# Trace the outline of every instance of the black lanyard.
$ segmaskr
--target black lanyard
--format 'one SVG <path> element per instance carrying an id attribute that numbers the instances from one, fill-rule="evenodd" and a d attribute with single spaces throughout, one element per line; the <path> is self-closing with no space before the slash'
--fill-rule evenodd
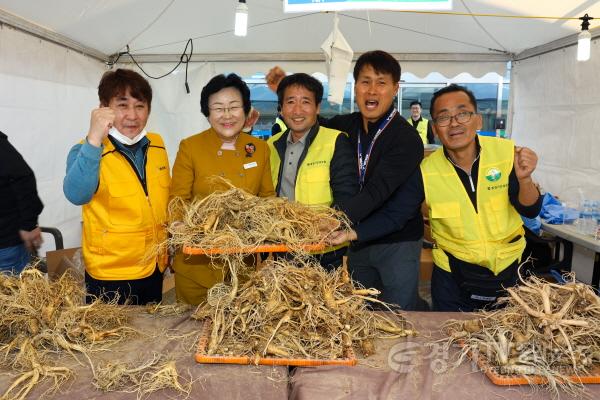
<path id="1" fill-rule="evenodd" d="M 363 159 L 362 152 L 362 146 L 359 132 L 358 139 L 357 149 L 358 155 L 358 161 L 359 183 L 362 190 L 362 186 L 363 188 L 366 172 L 367 166 L 369 161 L 372 149 L 376 141 L 380 135 L 390 123 L 397 113 L 397 110 L 394 108 L 387 117 L 387 118 L 380 123 L 379 127 L 372 140 Z"/>

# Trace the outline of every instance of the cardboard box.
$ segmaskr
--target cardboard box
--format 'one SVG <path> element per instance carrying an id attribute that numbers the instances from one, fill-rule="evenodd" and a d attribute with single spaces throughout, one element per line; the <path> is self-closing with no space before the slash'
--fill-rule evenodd
<path id="1" fill-rule="evenodd" d="M 83 281 L 84 277 L 82 269 L 78 268 L 76 264 L 73 260 L 75 253 L 81 248 L 70 248 L 68 249 L 64 249 L 52 251 L 48 251 L 46 254 L 46 259 L 48 276 L 50 280 L 54 280 L 58 278 L 68 270 L 72 270 L 75 276 Z"/>
<path id="2" fill-rule="evenodd" d="M 78 280 L 84 281 L 84 266 L 78 266 L 78 263 L 82 263 L 83 261 L 74 259 L 74 257 L 80 248 L 70 248 L 68 249 L 64 249 L 52 251 L 48 251 L 46 254 L 46 259 L 48 276 L 50 280 L 56 280 L 69 269 Z M 165 273 L 163 283 L 163 293 L 173 290 L 175 285 L 174 280 L 174 275 L 167 270 Z"/>

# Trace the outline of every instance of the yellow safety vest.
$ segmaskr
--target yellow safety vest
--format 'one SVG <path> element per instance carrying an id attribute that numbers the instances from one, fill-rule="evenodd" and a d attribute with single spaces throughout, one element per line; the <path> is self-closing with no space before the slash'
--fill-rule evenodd
<path id="1" fill-rule="evenodd" d="M 300 203 L 310 205 L 319 205 L 330 206 L 333 201 L 333 196 L 330 184 L 330 164 L 334 153 L 337 137 L 341 132 L 327 128 L 321 127 L 307 150 L 305 158 L 298 167 L 295 189 L 295 200 Z M 277 186 L 280 172 L 281 160 L 273 143 L 288 132 L 280 132 L 267 140 L 270 150 L 270 161 L 273 183 L 275 189 Z"/>
<path id="2" fill-rule="evenodd" d="M 422 121 L 417 125 L 416 129 L 424 144 L 426 145 L 428 144 L 427 133 L 428 128 L 429 120 L 426 119 L 422 117 Z M 410 117 L 406 121 L 412 126 L 414 126 L 412 117 L 408 116 Z"/>
<path id="3" fill-rule="evenodd" d="M 281 133 L 286 131 L 287 129 L 287 127 L 285 123 L 281 118 L 277 117 L 275 121 L 274 125 L 278 125 L 280 129 L 278 133 Z"/>
<path id="4" fill-rule="evenodd" d="M 510 140 L 487 137 L 479 137 L 481 149 L 477 182 L 477 213 L 452 163 L 446 158 L 442 147 L 422 161 L 421 168 L 432 233 L 436 246 L 433 251 L 433 261 L 439 267 L 450 272 L 449 260 L 445 252 L 449 253 L 461 260 L 487 268 L 497 275 L 516 260 L 520 258 L 525 247 L 524 231 L 521 218 L 509 201 L 508 188 L 509 176 L 513 168 L 514 154 L 514 143 Z M 520 235 L 520 239 L 510 242 Z"/>
<path id="5" fill-rule="evenodd" d="M 93 278 L 101 280 L 129 280 L 145 278 L 152 274 L 157 263 L 162 272 L 166 267 L 166 254 L 153 257 L 149 257 L 157 244 L 162 243 L 166 238 L 167 205 L 169 196 L 170 174 L 168 158 L 162 139 L 158 134 L 148 133 L 149 144 L 147 149 L 146 176 L 147 195 L 132 166 L 124 156 L 118 152 L 107 137 L 103 142 L 103 150 L 99 173 L 99 186 L 91 201 L 82 207 L 83 221 L 83 231 L 82 246 L 86 270 Z"/>
<path id="6" fill-rule="evenodd" d="M 314 139 L 308 148 L 304 159 L 298 168 L 295 189 L 295 200 L 301 204 L 330 206 L 333 202 L 333 195 L 330 184 L 330 164 L 334 154 L 336 139 L 341 132 L 336 130 L 320 127 Z M 269 138 L 267 142 L 270 149 L 270 162 L 273 182 L 273 186 L 277 188 L 280 170 L 281 162 L 278 152 L 274 145 L 275 140 L 276 141 L 288 132 L 284 131 Z M 349 244 L 345 243 L 340 245 L 329 247 L 322 251 L 313 252 L 313 254 L 321 254 L 345 247 Z"/>

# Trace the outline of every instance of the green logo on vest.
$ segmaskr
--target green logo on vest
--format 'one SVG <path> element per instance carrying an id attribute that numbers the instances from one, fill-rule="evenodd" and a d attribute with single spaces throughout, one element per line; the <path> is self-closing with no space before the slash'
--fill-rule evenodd
<path id="1" fill-rule="evenodd" d="M 498 181 L 501 177 L 501 171 L 496 168 L 492 168 L 487 171 L 486 176 L 485 176 L 488 181 L 493 182 Z"/>

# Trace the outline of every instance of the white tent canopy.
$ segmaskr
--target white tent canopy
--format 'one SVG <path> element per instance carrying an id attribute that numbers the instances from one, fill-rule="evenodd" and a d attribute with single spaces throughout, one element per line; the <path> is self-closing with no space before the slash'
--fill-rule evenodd
<path id="1" fill-rule="evenodd" d="M 284 14 L 281 0 L 248 0 L 249 16 L 248 37 L 233 36 L 235 0 L 206 1 L 188 0 L 54 0 L 0 0 L 0 89 L 3 95 L 0 101 L 1 130 L 6 133 L 35 171 L 41 197 L 46 206 L 40 220 L 42 224 L 60 227 L 68 247 L 79 243 L 79 209 L 65 201 L 61 190 L 67 151 L 87 133 L 90 109 L 97 105 L 96 87 L 108 61 L 127 46 L 148 72 L 155 75 L 168 72 L 178 61 L 188 39 L 193 38 L 194 53 L 188 70 L 191 95 L 185 93 L 183 72 L 151 83 L 155 92 L 149 128 L 162 134 L 166 140 L 172 163 L 180 139 L 208 126 L 198 110 L 200 88 L 215 73 L 233 71 L 245 76 L 266 71 L 276 63 L 291 71 L 326 72 L 319 46 L 333 28 L 333 15 L 325 13 Z M 450 78 L 464 72 L 480 77 L 491 71 L 504 75 L 507 61 L 513 61 L 511 88 L 512 131 L 517 142 L 534 148 L 541 157 L 536 176 L 547 189 L 557 193 L 573 184 L 583 184 L 600 171 L 595 149 L 599 144 L 593 133 L 600 124 L 600 84 L 595 73 L 600 67 L 600 47 L 596 39 L 592 45 L 592 59 L 586 63 L 575 62 L 575 44 L 581 21 L 569 19 L 530 19 L 376 11 L 339 12 L 339 26 L 357 56 L 366 51 L 380 48 L 393 54 L 402 64 L 403 72 L 422 77 L 436 71 Z M 522 16 L 579 17 L 586 13 L 600 18 L 600 1 L 454 0 L 452 12 Z M 124 55 L 119 62 L 131 62 Z M 600 30 L 591 29 L 595 38 Z M 600 24 L 593 19 L 591 28 Z"/>
<path id="2" fill-rule="evenodd" d="M 38 1 L 2 0 L 3 19 L 10 23 L 20 19 L 31 22 L 60 38 L 79 43 L 83 51 L 105 60 L 128 47 L 142 61 L 178 60 L 188 38 L 194 39 L 194 61 L 323 61 L 318 47 L 331 31 L 333 16 L 326 13 L 284 14 L 281 0 L 249 0 L 249 36 L 242 38 L 233 35 L 234 9 L 237 1 L 157 0 L 59 0 L 48 3 Z M 444 63 L 455 61 L 476 70 L 470 74 L 479 76 L 491 71 L 502 73 L 506 61 L 526 50 L 566 37 L 579 31 L 580 20 L 514 19 L 437 14 L 421 14 L 385 11 L 340 11 L 340 28 L 357 54 L 380 47 L 397 55 L 410 72 L 423 77 L 423 66 L 410 71 L 410 65 L 416 61 Z M 581 16 L 585 12 L 600 16 L 600 4 L 594 0 L 581 1 L 543 2 L 534 0 L 490 1 L 459 0 L 454 2 L 453 12 L 462 13 L 563 17 Z M 488 70 L 483 73 L 480 64 L 483 60 L 492 63 L 485 66 Z M 438 72 L 453 77 L 441 68 Z"/>

